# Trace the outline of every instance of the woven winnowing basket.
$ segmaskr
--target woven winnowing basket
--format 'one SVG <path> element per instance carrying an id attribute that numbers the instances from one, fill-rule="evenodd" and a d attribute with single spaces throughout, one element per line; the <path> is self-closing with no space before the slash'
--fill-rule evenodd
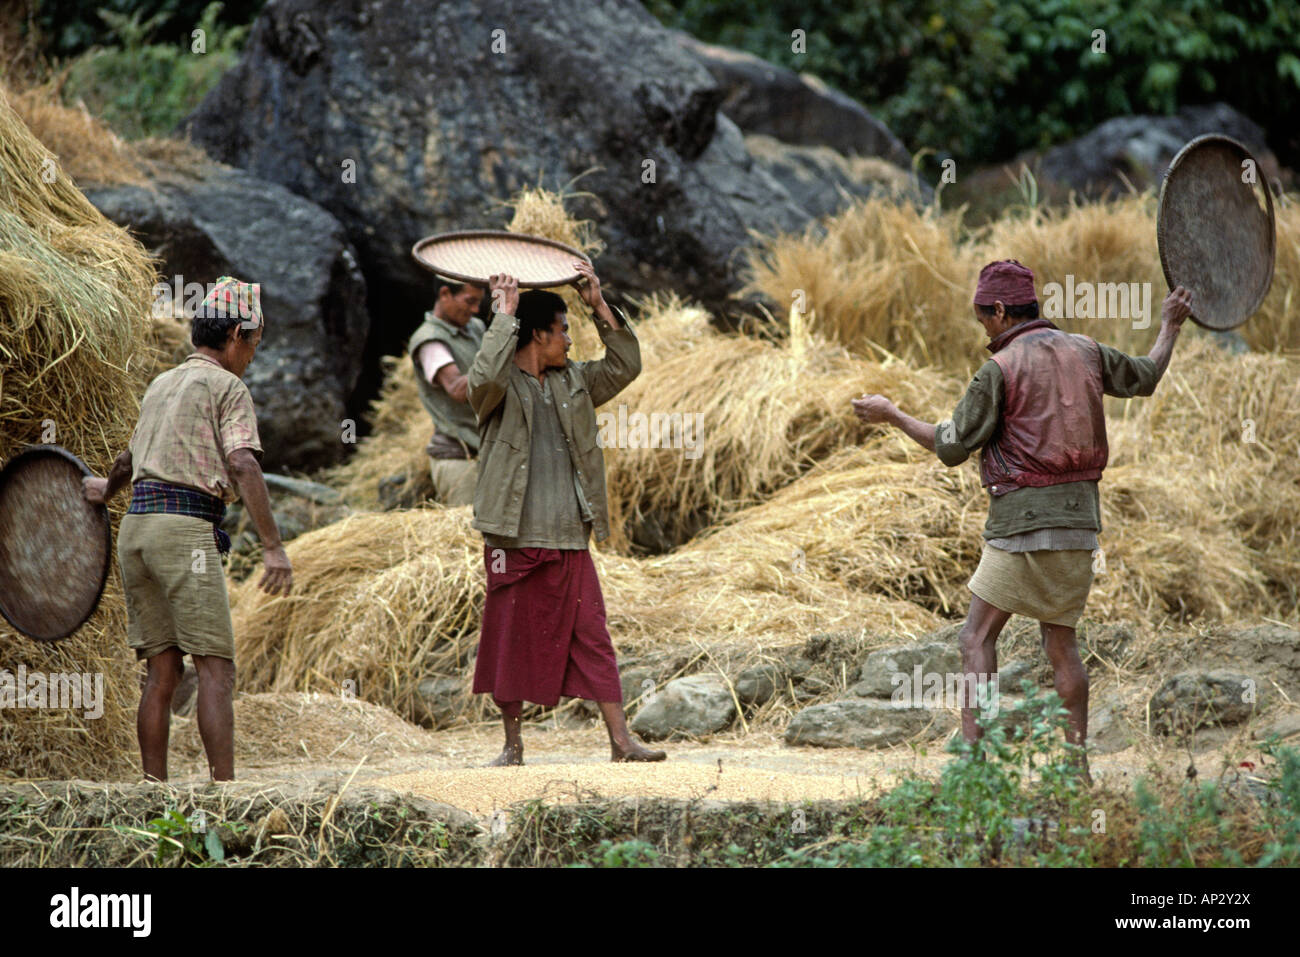
<path id="1" fill-rule="evenodd" d="M 450 279 L 487 285 L 488 277 L 494 274 L 507 274 L 517 278 L 520 288 L 538 288 L 566 285 L 580 278 L 572 266 L 575 261 L 590 262 L 589 258 L 577 249 L 553 240 L 501 231 L 464 231 L 428 237 L 415 244 L 411 252 L 418 263 L 439 275 Z"/>
<path id="2" fill-rule="evenodd" d="M 1227 330 L 1243 324 L 1259 306 L 1270 288 L 1275 258 L 1275 224 L 1272 198 L 1253 157 L 1243 144 L 1217 133 L 1194 138 L 1173 159 L 1162 184 L 1157 225 L 1157 236 L 1163 273 L 1170 288 L 1181 285 L 1194 291 L 1193 321 L 1208 329 Z"/>
<path id="3" fill-rule="evenodd" d="M 58 445 L 32 446 L 13 458 L 0 473 L 0 613 L 16 629 L 37 640 L 59 640 L 71 634 L 89 618 L 99 603 L 111 563 L 111 530 L 106 508 L 89 504 L 82 495 L 82 479 L 91 473 L 78 458 Z"/>

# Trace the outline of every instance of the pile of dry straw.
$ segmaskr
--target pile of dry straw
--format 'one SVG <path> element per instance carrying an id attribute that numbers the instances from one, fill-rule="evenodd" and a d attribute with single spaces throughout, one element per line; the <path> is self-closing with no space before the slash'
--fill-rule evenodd
<path id="1" fill-rule="evenodd" d="M 827 224 L 821 234 L 776 239 L 755 261 L 755 287 L 781 302 L 802 288 L 812 309 L 805 323 L 796 311 L 784 341 L 719 333 L 703 312 L 666 295 L 641 303 L 634 317 L 644 356 L 643 375 L 601 412 L 701 414 L 698 448 L 605 448 L 615 538 L 598 552 L 613 636 L 625 657 L 678 648 L 697 666 L 725 671 L 791 649 L 816 632 L 850 631 L 883 641 L 918 635 L 964 610 L 987 507 L 974 461 L 950 471 L 897 434 L 860 425 L 847 401 L 864 390 L 888 394 L 905 409 L 933 421 L 946 416 L 984 352 L 969 307 L 970 286 L 981 263 L 1008 255 L 1037 266 L 1042 281 L 1058 273 L 1158 279 L 1149 199 L 1131 198 L 1109 205 L 1035 214 L 967 236 L 947 216 L 869 201 Z M 1105 532 L 1090 614 L 1139 618 L 1154 627 L 1168 619 L 1294 618 L 1300 567 L 1300 469 L 1300 359 L 1280 352 L 1231 356 L 1191 333 L 1182 340 L 1170 371 L 1154 398 L 1112 402 L 1112 465 L 1102 483 Z M 469 527 L 469 511 L 434 508 L 363 515 L 303 537 L 291 545 L 299 589 L 290 599 L 267 599 L 246 583 L 237 594 L 236 616 L 246 688 L 334 690 L 351 677 L 367 697 L 409 713 L 416 683 L 425 676 L 464 676 L 476 637 L 483 587 L 481 538 Z M 427 428 L 407 361 L 401 362 L 377 405 L 376 431 L 338 477 L 357 505 L 373 505 L 377 480 L 394 472 L 424 476 Z M 1300 278 L 1295 207 L 1282 206 L 1275 289 L 1246 332 L 1257 344 L 1270 329 L 1297 334 L 1290 289 Z M 526 231 L 575 240 L 560 199 L 537 191 L 529 195 Z M 630 537 L 650 524 L 677 549 L 642 558 Z M 1109 338 L 1144 353 L 1157 330 L 1158 311 L 1150 328 Z M 586 310 L 575 305 L 570 324 L 581 330 Z M 466 696 L 465 719 L 482 715 Z"/>
<path id="2" fill-rule="evenodd" d="M 102 217 L 78 190 L 59 158 L 42 144 L 0 94 L 0 362 L 0 459 L 6 460 L 25 446 L 50 437 L 80 456 L 96 473 L 105 474 L 115 455 L 124 448 L 136 419 L 139 399 L 158 358 L 146 344 L 153 270 L 144 250 L 122 230 Z M 10 773 L 27 776 L 108 776 L 125 773 L 133 754 L 133 713 L 138 694 L 135 667 L 125 643 L 124 601 L 114 573 L 96 616 L 71 639 L 51 645 L 30 640 L 0 624 L 0 665 L 12 672 L 21 664 L 31 673 L 104 673 L 105 700 L 103 717 L 87 720 L 80 711 L 9 709 L 0 710 L 0 766 Z"/>

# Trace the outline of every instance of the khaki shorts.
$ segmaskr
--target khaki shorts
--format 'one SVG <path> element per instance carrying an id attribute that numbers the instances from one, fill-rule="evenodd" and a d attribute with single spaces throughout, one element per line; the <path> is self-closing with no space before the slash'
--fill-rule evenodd
<path id="1" fill-rule="evenodd" d="M 234 638 L 223 569 L 210 522 L 188 516 L 159 513 L 125 515 L 118 534 L 118 555 L 123 577 L 128 616 L 128 639 L 138 658 L 150 658 L 171 647 L 177 647 L 184 653 L 234 659 Z"/>
<path id="2" fill-rule="evenodd" d="M 431 458 L 431 475 L 437 501 L 448 506 L 472 505 L 477 481 L 477 459 L 455 459 Z"/>
<path id="3" fill-rule="evenodd" d="M 1082 615 L 1093 577 L 1091 552 L 1086 550 L 1046 550 L 1012 553 L 985 544 L 979 564 L 968 585 L 971 592 L 996 608 L 1050 624 L 1073 627 Z"/>

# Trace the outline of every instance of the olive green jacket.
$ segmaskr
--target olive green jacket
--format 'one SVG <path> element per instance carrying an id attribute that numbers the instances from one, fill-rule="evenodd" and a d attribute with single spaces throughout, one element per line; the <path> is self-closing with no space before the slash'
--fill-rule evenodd
<path id="1" fill-rule="evenodd" d="M 505 537 L 517 536 L 527 483 L 531 436 L 532 401 L 524 373 L 514 362 L 520 322 L 513 316 L 496 313 L 468 374 L 468 399 L 477 417 L 480 444 L 478 480 L 474 500 L 474 527 L 485 533 Z M 592 317 L 606 350 L 604 358 L 585 362 L 569 361 L 564 368 L 545 373 L 560 378 L 552 387 L 557 398 L 557 410 L 577 478 L 592 513 L 592 530 L 597 542 L 610 536 L 603 454 L 597 440 L 595 408 L 611 399 L 636 378 L 641 369 L 640 345 L 625 316 L 620 312 L 621 329 L 616 329 L 597 317 Z"/>

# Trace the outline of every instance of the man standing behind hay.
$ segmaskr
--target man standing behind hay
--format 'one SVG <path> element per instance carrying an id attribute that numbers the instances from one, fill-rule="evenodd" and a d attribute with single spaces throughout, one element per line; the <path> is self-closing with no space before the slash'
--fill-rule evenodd
<path id="1" fill-rule="evenodd" d="M 435 305 L 409 340 L 408 351 L 414 364 L 421 402 L 433 421 L 436 430 L 426 450 L 431 458 L 431 475 L 437 500 L 445 505 L 456 506 L 473 504 L 479 440 L 475 415 L 469 404 L 467 373 L 483 341 L 486 326 L 477 316 L 483 293 L 480 286 L 440 279 Z"/>
<path id="2" fill-rule="evenodd" d="M 226 504 L 241 495 L 263 544 L 265 572 L 258 585 L 270 594 L 289 591 L 293 574 L 270 509 L 268 493 L 258 461 L 261 450 L 252 398 L 241 379 L 261 340 L 264 326 L 258 288 L 226 276 L 217 281 L 191 323 L 195 350 L 182 364 L 155 377 L 142 399 L 139 419 L 127 450 L 118 456 L 108 478 L 85 478 L 85 497 L 93 503 L 106 503 L 131 479 L 133 500 L 118 533 L 118 551 L 127 602 L 129 643 L 149 666 L 136 721 L 145 779 L 166 781 L 170 707 L 186 654 L 192 655 L 198 677 L 197 720 L 213 780 L 233 780 L 233 729 L 234 639 L 221 559 L 230 541 L 219 528 Z"/>
<path id="3" fill-rule="evenodd" d="M 603 456 L 599 446 L 594 409 L 616 395 L 641 372 L 639 343 L 626 321 L 616 317 L 603 298 L 598 278 L 589 263 L 574 264 L 584 281 L 576 287 L 591 310 L 607 355 L 598 361 L 570 362 L 565 300 L 551 292 L 532 291 L 519 295 L 516 279 L 502 275 L 490 277 L 495 317 L 468 375 L 469 398 L 477 418 L 482 452 L 474 502 L 474 527 L 484 533 L 487 589 L 473 691 L 492 694 L 503 715 L 505 746 L 493 765 L 523 764 L 520 716 L 523 699 L 551 707 L 562 695 L 597 701 L 607 727 L 613 761 L 660 761 L 666 754 L 646 749 L 630 737 L 623 712 L 621 683 L 596 571 L 587 547 L 593 528 L 599 541 L 609 536 Z"/>
<path id="4" fill-rule="evenodd" d="M 996 641 L 1011 613 L 1038 619 L 1044 648 L 1053 666 L 1056 688 L 1070 714 L 1068 740 L 1082 748 L 1086 739 L 1088 678 L 1077 650 L 1075 626 L 1084 608 L 1093 577 L 1092 557 L 1101 527 L 1098 484 L 1108 457 L 1102 395 L 1150 396 L 1169 364 L 1175 342 L 1192 304 L 1192 293 L 1179 286 L 1164 300 L 1160 333 L 1148 357 L 1133 357 L 1081 335 L 1066 334 L 1039 316 L 1032 271 L 1013 260 L 993 262 L 982 269 L 974 299 L 975 316 L 984 327 L 993 356 L 979 369 L 951 419 L 931 426 L 904 414 L 884 396 L 870 395 L 852 401 L 855 412 L 863 421 L 893 424 L 952 468 L 981 449 L 980 479 L 991 495 L 982 558 L 969 584 L 973 601 L 960 634 L 964 671 L 981 685 L 997 673 Z M 971 742 L 979 736 L 973 700 L 962 708 L 963 736 Z"/>

